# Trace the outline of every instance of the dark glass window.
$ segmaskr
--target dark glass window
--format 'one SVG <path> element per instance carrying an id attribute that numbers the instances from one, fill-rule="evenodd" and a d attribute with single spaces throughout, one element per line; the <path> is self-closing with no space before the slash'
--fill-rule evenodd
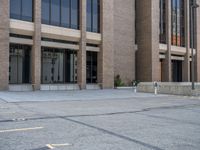
<path id="1" fill-rule="evenodd" d="M 51 24 L 54 25 L 59 26 L 60 24 L 60 0 L 51 0 Z"/>
<path id="2" fill-rule="evenodd" d="M 42 23 L 52 25 L 64 27 L 76 29 L 79 29 L 79 0 L 42 0 Z"/>
<path id="3" fill-rule="evenodd" d="M 100 1 L 98 0 L 87 0 L 87 31 L 92 32 L 94 32 L 99 33 L 100 31 Z"/>
<path id="4" fill-rule="evenodd" d="M 27 21 L 33 21 L 33 1 L 31 0 L 10 0 L 10 17 L 14 19 L 17 19 Z"/>
<path id="5" fill-rule="evenodd" d="M 21 0 L 10 0 L 10 17 L 16 19 L 21 19 Z"/>
<path id="6" fill-rule="evenodd" d="M 97 80 L 97 52 L 89 52 L 88 50 L 87 55 L 87 67 L 86 65 L 87 71 L 87 76 L 86 74 L 87 79 L 87 83 L 95 83 L 99 82 Z"/>
<path id="7" fill-rule="evenodd" d="M 70 26 L 70 0 L 61 0 L 61 26 L 69 28 Z"/>
<path id="8" fill-rule="evenodd" d="M 30 83 L 30 60 L 31 46 L 15 44 L 11 44 L 10 47 L 9 67 L 9 83 L 12 84 L 19 84 Z"/>
<path id="9" fill-rule="evenodd" d="M 52 48 L 43 47 L 42 50 L 42 82 L 43 84 L 47 84 L 62 83 L 60 84 L 67 83 L 77 83 L 77 55 L 76 51 L 62 49 L 58 49 Z"/>
<path id="10" fill-rule="evenodd" d="M 184 0 L 172 0 L 172 45 L 179 46 L 185 46 L 185 26 L 184 22 L 185 18 L 184 13 Z"/>
<path id="11" fill-rule="evenodd" d="M 78 21 L 79 23 L 78 18 L 79 14 L 78 16 L 79 10 L 79 4 L 78 0 L 71 0 L 71 28 L 76 29 L 78 28 Z"/>
<path id="12" fill-rule="evenodd" d="M 160 43 L 162 43 L 166 44 L 166 11 L 165 6 L 166 8 L 165 0 L 160 0 Z"/>
<path id="13" fill-rule="evenodd" d="M 50 0 L 42 0 L 42 22 L 45 24 L 49 24 L 50 22 Z"/>
<path id="14" fill-rule="evenodd" d="M 91 33 L 92 29 L 92 6 L 91 8 L 92 4 L 92 0 L 87 0 L 87 31 L 90 31 Z"/>

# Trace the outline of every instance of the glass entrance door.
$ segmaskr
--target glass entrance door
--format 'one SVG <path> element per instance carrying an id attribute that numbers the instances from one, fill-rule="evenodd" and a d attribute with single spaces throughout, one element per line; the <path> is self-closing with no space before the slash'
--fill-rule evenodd
<path id="1" fill-rule="evenodd" d="M 30 83 L 30 55 L 31 47 L 26 45 L 12 44 L 10 46 L 9 66 L 9 83 L 12 84 L 17 84 Z"/>
<path id="2" fill-rule="evenodd" d="M 97 52 L 89 52 L 88 50 L 87 55 L 87 67 L 86 65 L 87 71 L 87 76 L 86 74 L 87 79 L 87 83 L 97 83 Z"/>

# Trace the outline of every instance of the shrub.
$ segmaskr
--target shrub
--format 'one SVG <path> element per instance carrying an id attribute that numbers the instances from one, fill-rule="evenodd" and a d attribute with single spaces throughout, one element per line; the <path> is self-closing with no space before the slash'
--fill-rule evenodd
<path id="1" fill-rule="evenodd" d="M 133 80 L 132 83 L 132 85 L 137 87 L 139 85 L 140 81 L 138 80 Z"/>
<path id="2" fill-rule="evenodd" d="M 121 79 L 120 75 L 116 75 L 114 81 L 114 86 L 117 87 L 124 86 L 124 84 Z"/>

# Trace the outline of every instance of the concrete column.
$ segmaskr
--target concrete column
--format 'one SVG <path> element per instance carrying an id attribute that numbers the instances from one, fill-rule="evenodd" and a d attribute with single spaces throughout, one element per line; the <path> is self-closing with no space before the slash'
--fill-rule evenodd
<path id="1" fill-rule="evenodd" d="M 32 78 L 33 90 L 38 90 L 40 89 L 41 77 L 41 1 L 39 0 L 34 0 L 34 29 L 33 42 L 32 53 L 31 51 L 32 65 L 31 67 L 32 71 Z"/>
<path id="2" fill-rule="evenodd" d="M 167 42 L 166 40 L 167 44 L 167 51 L 165 55 L 165 59 L 163 61 L 162 71 L 163 79 L 164 82 L 171 82 L 172 80 L 171 64 L 171 0 L 165 0 L 166 6 L 166 29 L 167 33 L 166 31 L 167 36 L 166 34 L 167 38 L 166 36 Z"/>
<path id="3" fill-rule="evenodd" d="M 137 31 L 136 29 L 137 34 L 138 50 L 136 54 L 137 55 L 136 60 L 136 73 L 137 79 L 143 82 L 147 82 L 158 81 L 160 80 L 160 68 L 159 63 L 160 65 L 159 58 L 159 0 L 137 0 L 136 6 L 137 10 Z"/>
<path id="4" fill-rule="evenodd" d="M 190 80 L 190 8 L 189 4 L 190 6 L 190 1 L 188 0 L 184 0 L 185 4 L 185 41 L 186 53 L 184 57 L 183 66 L 183 82 L 189 82 Z"/>
<path id="5" fill-rule="evenodd" d="M 9 0 L 0 0 L 0 90 L 8 90 L 9 78 L 9 17 Z"/>
<path id="6" fill-rule="evenodd" d="M 196 41 L 194 43 L 196 51 L 195 60 L 195 70 L 194 68 L 195 72 L 195 80 L 196 82 L 200 82 L 200 8 L 197 8 L 196 21 L 195 26 L 196 24 L 196 28 L 194 32 L 196 37 L 195 36 Z M 200 0 L 196 0 L 198 5 L 200 5 Z"/>
<path id="7" fill-rule="evenodd" d="M 102 40 L 101 47 L 100 51 L 98 55 L 98 82 L 102 84 L 102 88 L 113 88 L 114 86 L 114 64 L 113 59 L 114 55 L 113 46 L 113 28 L 114 22 L 113 17 L 114 9 L 113 11 L 114 0 L 102 0 L 100 1 L 101 15 L 101 30 Z"/>
<path id="8" fill-rule="evenodd" d="M 135 0 L 126 0 L 126 2 L 123 1 L 125 0 L 114 0 L 114 26 L 113 24 L 114 32 L 113 42 L 114 44 L 114 70 L 115 76 L 119 74 L 124 84 L 129 85 L 135 78 Z"/>
<path id="9" fill-rule="evenodd" d="M 81 37 L 79 45 L 80 45 L 80 48 L 78 52 L 78 83 L 80 87 L 80 89 L 85 89 L 86 87 L 86 7 L 87 1 L 85 0 L 80 0 L 80 25 Z"/>

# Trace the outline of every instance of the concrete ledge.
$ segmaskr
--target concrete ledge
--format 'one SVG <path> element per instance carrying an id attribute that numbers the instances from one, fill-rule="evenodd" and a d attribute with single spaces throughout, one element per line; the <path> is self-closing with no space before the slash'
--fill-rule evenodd
<path id="1" fill-rule="evenodd" d="M 33 89 L 32 90 L 32 85 L 30 84 L 14 85 L 11 85 L 10 83 L 9 87 L 9 91 L 13 91 L 14 93 L 14 91 L 18 92 L 25 91 L 32 91 Z"/>
<path id="2" fill-rule="evenodd" d="M 179 83 L 172 83 L 158 82 L 158 93 L 163 94 L 181 95 L 188 96 L 200 96 L 200 83 L 196 83 L 195 86 L 196 89 L 194 90 L 191 89 L 191 83 L 187 82 L 189 83 L 183 83 L 185 82 Z M 152 82 L 144 82 L 139 84 L 137 89 L 139 92 L 143 92 L 152 93 L 154 92 L 154 87 Z"/>
<path id="3" fill-rule="evenodd" d="M 99 85 L 97 84 L 87 84 L 86 87 L 87 90 L 96 90 L 101 89 Z"/>
<path id="4" fill-rule="evenodd" d="M 78 84 L 42 84 L 40 90 L 43 91 L 57 91 L 72 90 L 79 90 L 79 88 Z"/>

